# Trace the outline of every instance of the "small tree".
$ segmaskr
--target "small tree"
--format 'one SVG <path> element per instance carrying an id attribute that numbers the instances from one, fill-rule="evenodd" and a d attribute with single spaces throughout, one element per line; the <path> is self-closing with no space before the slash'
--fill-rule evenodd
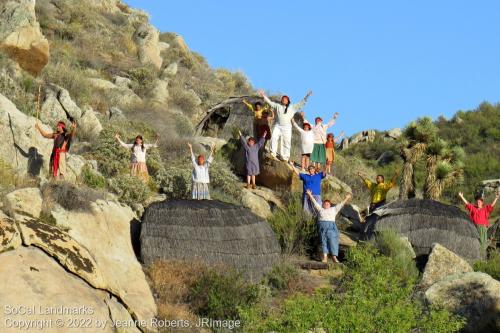
<path id="1" fill-rule="evenodd" d="M 401 177 L 399 197 L 401 199 L 406 199 L 415 197 L 415 173 L 414 168 L 416 163 L 424 154 L 429 144 L 435 141 L 438 129 L 429 117 L 424 117 L 410 123 L 404 131 L 403 135 L 404 137 L 400 153 L 403 160 L 403 167 Z"/>
<path id="2" fill-rule="evenodd" d="M 447 142 L 438 138 L 426 148 L 426 153 L 427 157 L 426 162 L 426 166 L 427 172 L 424 185 L 424 198 L 436 200 L 440 198 L 444 189 L 450 186 L 459 180 L 463 171 L 463 161 L 465 154 L 464 150 L 460 147 L 456 146 L 450 148 Z"/>

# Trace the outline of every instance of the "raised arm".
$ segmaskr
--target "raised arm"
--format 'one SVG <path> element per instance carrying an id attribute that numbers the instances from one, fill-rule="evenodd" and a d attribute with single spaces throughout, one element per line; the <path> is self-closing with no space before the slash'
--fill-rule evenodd
<path id="1" fill-rule="evenodd" d="M 312 95 L 312 91 L 309 91 L 306 95 L 300 102 L 296 103 L 293 105 L 293 109 L 297 112 L 298 112 L 304 107 L 307 102 L 308 98 Z"/>
<path id="2" fill-rule="evenodd" d="M 121 140 L 120 136 L 117 132 L 115 135 L 115 138 L 122 147 L 129 149 L 133 147 L 133 144 L 127 144 Z"/>
<path id="3" fill-rule="evenodd" d="M 266 103 L 270 105 L 271 108 L 277 108 L 280 104 L 277 103 L 270 100 L 265 94 L 263 90 L 259 90 L 259 95 L 264 99 Z"/>
<path id="4" fill-rule="evenodd" d="M 42 136 L 49 139 L 53 139 L 54 137 L 54 133 L 49 133 L 44 131 L 41 127 L 38 121 L 35 124 L 35 128 L 39 131 Z"/>
<path id="5" fill-rule="evenodd" d="M 497 192 L 496 196 L 492 203 L 491 204 L 492 207 L 494 207 L 498 200 L 500 196 L 500 192 Z"/>
<path id="6" fill-rule="evenodd" d="M 313 196 L 311 190 L 307 190 L 307 192 L 306 192 L 312 203 L 315 210 L 318 212 L 322 209 L 321 205 L 319 204 Z"/>
<path id="7" fill-rule="evenodd" d="M 210 153 L 206 161 L 207 164 L 211 164 L 212 163 L 214 159 L 215 149 L 216 145 L 214 143 L 211 147 Z"/>
<path id="8" fill-rule="evenodd" d="M 267 131 L 264 131 L 263 135 L 259 140 L 257 144 L 258 148 L 259 149 L 260 149 L 265 145 L 266 141 Z"/>
<path id="9" fill-rule="evenodd" d="M 345 138 L 345 133 L 342 131 L 336 138 L 335 136 L 335 141 L 342 139 L 344 136 Z"/>
<path id="10" fill-rule="evenodd" d="M 349 202 L 351 200 L 352 196 L 352 194 L 351 193 L 347 193 L 346 196 L 342 202 L 336 205 L 337 211 L 337 212 L 341 210 L 345 204 Z"/>
<path id="11" fill-rule="evenodd" d="M 291 121 L 293 126 L 301 133 L 305 132 L 304 131 L 302 128 L 301 129 L 292 117 Z"/>
<path id="12" fill-rule="evenodd" d="M 288 162 L 291 167 L 292 167 L 292 171 L 297 175 L 300 176 L 300 173 L 299 172 L 295 167 L 293 163 L 293 161 L 290 161 Z"/>
<path id="13" fill-rule="evenodd" d="M 240 138 L 240 140 L 242 144 L 245 149 L 249 146 L 248 145 L 242 133 L 240 132 L 242 131 L 238 131 Z"/>
<path id="14" fill-rule="evenodd" d="M 248 100 L 243 99 L 243 102 L 251 112 L 254 112 L 254 109 L 252 104 L 247 101 Z"/>
<path id="15" fill-rule="evenodd" d="M 159 140 L 160 138 L 158 134 L 156 137 L 155 143 L 151 144 L 145 144 L 144 146 L 147 148 L 157 148 L 158 146 Z"/>
<path id="16" fill-rule="evenodd" d="M 333 118 L 324 126 L 327 128 L 328 128 L 334 125 L 339 114 L 337 111 L 333 116 Z"/>
<path id="17" fill-rule="evenodd" d="M 459 192 L 458 195 L 459 197 L 465 205 L 468 205 L 469 203 L 465 198 L 463 194 L 463 192 Z"/>
<path id="18" fill-rule="evenodd" d="M 68 137 L 72 138 L 75 137 L 76 133 L 77 124 L 75 120 L 73 120 L 71 124 L 70 131 L 70 133 L 68 133 Z"/>
<path id="19" fill-rule="evenodd" d="M 187 143 L 188 147 L 190 151 L 191 159 L 193 166 L 197 166 L 197 161 L 192 148 L 192 144 L 191 143 Z"/>
<path id="20" fill-rule="evenodd" d="M 362 180 L 367 188 L 370 189 L 372 184 L 373 183 L 369 180 L 367 178 L 362 172 L 358 171 L 358 175 Z"/>

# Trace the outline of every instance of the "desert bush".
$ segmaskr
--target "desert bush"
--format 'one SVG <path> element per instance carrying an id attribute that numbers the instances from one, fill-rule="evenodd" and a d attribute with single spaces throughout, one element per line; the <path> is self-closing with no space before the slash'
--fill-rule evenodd
<path id="1" fill-rule="evenodd" d="M 311 216 L 304 212 L 301 202 L 301 195 L 295 194 L 289 198 L 285 209 L 277 210 L 268 221 L 271 227 L 276 234 L 282 250 L 282 253 L 286 255 L 297 254 L 305 254 L 311 250 L 314 242 L 316 233 L 315 222 Z"/>
<path id="2" fill-rule="evenodd" d="M 157 72 L 155 68 L 151 65 L 144 66 L 133 68 L 128 71 L 128 75 L 132 82 L 132 88 L 136 94 L 141 97 L 145 97 L 154 87 L 155 82 L 157 78 Z"/>
<path id="3" fill-rule="evenodd" d="M 92 170 L 87 164 L 82 170 L 81 175 L 82 180 L 84 184 L 93 189 L 104 189 L 106 186 L 106 179 L 101 175 Z"/>
<path id="4" fill-rule="evenodd" d="M 68 62 L 60 61 L 62 62 L 53 63 L 49 62 L 42 73 L 43 80 L 46 82 L 52 83 L 65 88 L 78 105 L 91 104 L 93 89 L 89 81 L 87 80 L 84 69 L 79 67 L 76 65 L 72 65 Z"/>
<path id="5" fill-rule="evenodd" d="M 109 180 L 109 189 L 118 195 L 119 201 L 124 203 L 128 205 L 137 204 L 135 203 L 143 204 L 152 194 L 148 184 L 144 183 L 141 179 L 125 174 L 124 175 L 120 175 Z"/>
<path id="6" fill-rule="evenodd" d="M 418 299 L 413 296 L 417 278 L 399 274 L 401 267 L 389 256 L 381 255 L 374 243 L 369 243 L 348 250 L 344 276 L 340 278 L 336 289 L 326 288 L 318 290 L 313 296 L 297 294 L 285 301 L 280 311 L 271 311 L 264 308 L 251 309 L 241 309 L 240 314 L 245 324 L 245 332 L 261 332 L 265 331 L 286 332 L 300 332 L 321 328 L 330 332 L 457 332 L 463 327 L 464 321 L 444 310 L 425 307 Z"/>
<path id="7" fill-rule="evenodd" d="M 290 263 L 286 261 L 282 261 L 274 267 L 264 278 L 264 283 L 272 289 L 277 291 L 281 291 L 291 289 L 291 285 L 300 277 L 300 273 L 297 267 Z"/>
<path id="8" fill-rule="evenodd" d="M 192 308 L 198 315 L 215 319 L 239 319 L 238 307 L 249 307 L 258 301 L 259 297 L 259 290 L 258 286 L 246 282 L 242 275 L 232 269 L 219 267 L 217 268 L 209 268 L 201 273 L 192 287 L 189 292 L 189 301 Z"/>
<path id="9" fill-rule="evenodd" d="M 392 230 L 385 230 L 377 234 L 374 242 L 381 254 L 392 258 L 394 266 L 397 270 L 397 274 L 404 280 L 411 280 L 418 277 L 419 273 L 414 260 L 412 251 L 408 248 L 406 243 L 401 240 L 401 236 L 396 232 Z"/>
<path id="10" fill-rule="evenodd" d="M 491 276 L 497 280 L 500 280 L 500 250 L 496 249 L 490 253 L 488 259 L 486 260 L 479 261 L 474 264 L 474 270 L 477 271 L 483 272 L 490 275 Z"/>
<path id="11" fill-rule="evenodd" d="M 72 184 L 66 181 L 59 181 L 55 182 L 46 183 L 42 188 L 42 195 L 46 205 L 50 207 L 55 202 L 67 210 L 91 210 L 91 203 L 100 199 L 105 199 L 105 193 L 94 190 L 86 186 Z"/>
<path id="12" fill-rule="evenodd" d="M 193 90 L 186 90 L 185 88 L 174 85 L 170 91 L 171 101 L 173 104 L 182 110 L 187 114 L 191 116 L 197 113 L 198 108 L 200 104 L 200 99 Z"/>

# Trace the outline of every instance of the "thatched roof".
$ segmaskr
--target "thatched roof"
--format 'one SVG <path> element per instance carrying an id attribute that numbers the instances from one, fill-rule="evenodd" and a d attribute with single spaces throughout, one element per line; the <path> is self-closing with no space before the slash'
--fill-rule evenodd
<path id="1" fill-rule="evenodd" d="M 266 221 L 255 215 L 246 208 L 216 201 L 173 200 L 155 203 L 148 207 L 143 216 L 141 232 L 141 258 L 147 264 L 159 259 L 172 260 L 200 260 L 211 265 L 220 263 L 234 267 L 242 271 L 252 279 L 258 279 L 274 265 L 279 258 L 280 248 L 275 235 Z"/>
<path id="2" fill-rule="evenodd" d="M 479 236 L 476 228 L 467 215 L 457 207 L 430 200 L 411 199 L 394 201 L 379 209 L 367 218 L 365 229 L 362 232 L 361 239 L 369 239 L 380 230 L 392 229 L 408 237 L 418 256 L 429 254 L 433 243 L 439 243 L 467 260 L 480 259 L 480 251 Z"/>

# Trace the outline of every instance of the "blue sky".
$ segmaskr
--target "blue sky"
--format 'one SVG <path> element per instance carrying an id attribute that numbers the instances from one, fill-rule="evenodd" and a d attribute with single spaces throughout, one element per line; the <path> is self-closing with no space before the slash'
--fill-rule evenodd
<path id="1" fill-rule="evenodd" d="M 337 110 L 340 114 L 335 131 L 343 130 L 350 134 L 367 128 L 386 129 L 403 126 L 417 117 L 427 115 L 437 118 L 440 114 L 449 117 L 459 110 L 473 109 L 482 101 L 499 102 L 500 95 L 500 1 L 468 1 L 464 0 L 416 1 L 407 0 L 379 1 L 294 1 L 229 1 L 185 0 L 181 1 L 125 0 L 130 6 L 142 9 L 150 14 L 152 23 L 161 31 L 171 31 L 182 35 L 191 49 L 203 55 L 212 67 L 221 67 L 244 72 L 255 87 L 290 95 L 293 101 L 300 100 L 310 88 L 314 93 L 305 109 L 309 119 L 317 115 L 327 118 Z"/>

